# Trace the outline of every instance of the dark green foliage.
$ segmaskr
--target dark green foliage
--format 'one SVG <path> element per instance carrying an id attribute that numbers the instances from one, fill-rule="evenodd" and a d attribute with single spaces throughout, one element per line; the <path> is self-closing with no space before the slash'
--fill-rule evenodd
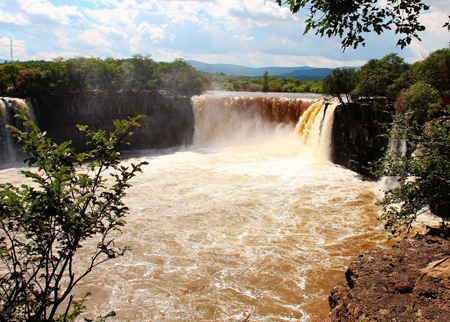
<path id="1" fill-rule="evenodd" d="M 72 321 L 82 312 L 84 299 L 74 301 L 73 289 L 93 268 L 109 260 L 123 255 L 128 248 L 118 248 L 114 242 L 114 236 L 125 223 L 124 218 L 128 211 L 122 200 L 130 186 L 129 180 L 135 176 L 145 162 L 127 167 L 120 165 L 121 155 L 115 150 L 119 145 L 126 144 L 125 138 L 131 134 L 131 127 L 140 125 L 136 122 L 141 116 L 127 120 L 115 121 L 116 130 L 108 134 L 101 130 L 95 132 L 84 126 L 78 126 L 87 136 L 92 149 L 86 153 L 76 153 L 67 142 L 57 145 L 44 135 L 34 123 L 27 120 L 22 110 L 19 116 L 29 129 L 29 134 L 11 126 L 11 130 L 22 145 L 21 151 L 25 152 L 29 157 L 25 162 L 37 169 L 21 171 L 26 178 L 33 181 L 33 185 L 23 184 L 18 188 L 8 183 L 0 185 L 0 215 L 1 223 L 0 254 L 2 262 L 2 274 L 0 278 L 0 321 Z M 96 247 L 86 249 L 88 262 L 80 263 L 76 253 L 94 236 L 98 242 Z M 103 177 L 105 173 L 110 173 L 110 181 Z M 75 262 L 78 268 L 77 273 L 74 269 Z"/>
<path id="2" fill-rule="evenodd" d="M 127 91 L 131 90 L 138 92 L 145 90 L 150 90 L 157 89 L 159 81 L 157 73 L 157 64 L 152 58 L 151 60 L 151 55 L 144 56 L 137 54 L 132 56 L 132 58 L 125 61 L 121 66 L 122 71 L 123 75 L 123 83 L 122 88 Z"/>
<path id="3" fill-rule="evenodd" d="M 395 106 L 397 114 L 402 114 L 408 116 L 409 123 L 416 122 L 418 125 L 422 125 L 436 117 L 438 117 L 442 109 L 441 101 L 441 97 L 438 91 L 433 88 L 429 85 L 421 81 L 413 85 L 407 90 L 403 90 L 398 97 Z"/>
<path id="4" fill-rule="evenodd" d="M 312 29 L 320 36 L 334 37 L 338 36 L 342 39 L 341 43 L 344 50 L 349 47 L 357 48 L 360 45 L 365 46 L 365 40 L 362 34 L 373 32 L 380 34 L 387 30 L 394 30 L 397 35 L 402 36 L 396 44 L 403 48 L 410 44 L 413 38 L 419 39 L 418 33 L 425 30 L 425 27 L 419 22 L 418 18 L 422 12 L 430 8 L 419 0 L 387 0 L 386 5 L 377 0 L 343 0 L 339 1 L 333 0 L 325 0 L 321 1 L 309 0 L 277 0 L 278 5 L 288 4 L 292 13 L 305 9 L 309 11 L 308 17 L 306 21 L 305 33 Z"/>
<path id="5" fill-rule="evenodd" d="M 420 64 L 420 76 L 424 81 L 432 86 L 440 92 L 442 96 L 450 95 L 450 48 L 445 48 L 434 51 Z"/>
<path id="6" fill-rule="evenodd" d="M 6 89 L 8 87 L 13 87 L 14 89 L 18 89 L 17 80 L 20 70 L 18 64 L 15 62 L 12 63 L 8 64 L 3 64 L 0 68 L 0 77 L 1 81 L 0 82 L 2 85 L 2 89 Z"/>
<path id="7" fill-rule="evenodd" d="M 404 142 L 408 147 L 407 151 L 388 151 L 384 159 L 380 160 L 374 173 L 379 176 L 395 178 L 397 182 L 397 186 L 385 192 L 385 196 L 380 202 L 384 210 L 383 217 L 386 221 L 386 227 L 396 235 L 411 229 L 413 223 L 419 215 L 429 210 L 436 215 L 445 219 L 450 218 L 450 106 L 443 107 L 440 92 L 424 82 L 420 81 L 400 93 L 395 105 L 396 112 L 393 129 L 391 131 L 391 140 L 399 140 Z"/>
<path id="8" fill-rule="evenodd" d="M 341 94 L 345 94 L 348 102 L 349 100 L 349 94 L 354 90 L 356 83 L 356 70 L 353 68 L 337 68 L 332 71 L 332 73 L 324 77 L 322 81 L 323 85 L 323 93 L 335 96 L 339 98 L 342 105 L 344 102 L 341 97 Z"/>
<path id="9" fill-rule="evenodd" d="M 409 68 L 409 64 L 405 63 L 404 59 L 393 53 L 391 53 L 379 60 L 375 59 L 372 59 L 358 70 L 357 75 L 357 85 L 355 90 L 362 95 L 366 97 L 372 97 L 376 96 L 381 97 L 386 97 L 390 101 L 394 101 L 400 89 L 394 85 L 397 79 L 401 77 Z"/>
<path id="10" fill-rule="evenodd" d="M 37 67 L 31 67 L 31 68 L 20 70 L 19 74 L 17 78 L 17 84 L 16 86 L 20 89 L 22 93 L 32 95 L 38 93 L 43 89 L 50 87 L 51 81 L 51 73 L 48 71 L 44 71 Z"/>
<path id="11" fill-rule="evenodd" d="M 262 91 L 265 92 L 269 91 L 269 83 L 268 74 L 269 74 L 267 70 L 266 70 L 263 75 L 262 78 Z"/>
<path id="12" fill-rule="evenodd" d="M 170 63 L 158 63 L 153 60 L 150 55 L 145 56 L 138 54 L 131 58 L 119 60 L 109 57 L 103 60 L 95 57 L 89 58 L 82 56 L 69 59 L 59 58 L 55 59 L 51 62 L 39 61 L 0 64 L 0 92 L 6 92 L 8 87 L 17 93 L 25 94 L 81 92 L 88 90 L 97 90 L 138 92 L 148 90 L 157 90 L 162 89 L 189 96 L 198 94 L 205 90 L 209 84 L 210 80 L 205 74 L 196 70 L 180 58 Z"/>

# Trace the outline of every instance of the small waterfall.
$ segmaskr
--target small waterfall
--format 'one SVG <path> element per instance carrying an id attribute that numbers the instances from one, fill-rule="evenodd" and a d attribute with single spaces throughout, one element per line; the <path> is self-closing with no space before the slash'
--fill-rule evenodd
<path id="1" fill-rule="evenodd" d="M 325 117 L 322 126 L 322 132 L 319 145 L 318 160 L 319 162 L 323 163 L 331 161 L 331 157 L 332 157 L 331 153 L 332 149 L 331 147 L 332 141 L 332 130 L 334 119 L 334 113 L 336 108 L 340 103 L 336 101 L 332 103 L 331 102 L 326 111 Z"/>
<path id="2" fill-rule="evenodd" d="M 2 97 L 4 98 L 0 98 L 0 165 L 11 164 L 15 163 L 23 159 L 23 158 L 18 151 L 19 148 L 14 137 L 13 136 L 7 126 L 14 126 L 23 131 L 27 130 L 23 125 L 21 120 L 14 117 L 19 109 L 23 109 L 28 119 L 39 125 L 37 119 L 32 102 L 28 99 L 12 98 Z"/>
<path id="3" fill-rule="evenodd" d="M 308 109 L 302 116 L 296 126 L 296 133 L 298 133 L 303 144 L 311 149 L 319 162 L 324 163 L 329 161 L 331 157 L 331 135 L 334 118 L 334 112 L 339 103 L 337 100 L 332 102 L 326 102 L 323 100 L 319 100 L 319 101 L 311 105 Z"/>
<path id="4" fill-rule="evenodd" d="M 323 113 L 325 108 L 325 103 L 321 100 L 309 106 L 308 110 L 302 115 L 298 122 L 296 126 L 296 133 L 300 134 L 303 144 L 307 145 L 311 147 L 316 146 L 318 140 L 320 136 L 320 127 L 321 121 L 323 117 Z"/>
<path id="5" fill-rule="evenodd" d="M 391 137 L 388 144 L 387 155 L 393 155 L 397 155 L 402 157 L 407 154 L 408 146 L 407 141 L 404 139 L 395 138 Z M 398 186 L 398 182 L 396 177 L 389 176 L 385 176 L 380 179 L 380 183 L 381 187 L 385 190 L 390 190 Z M 394 157 L 398 159 L 398 157 L 394 156 Z M 393 132 L 394 128 L 391 132 Z"/>

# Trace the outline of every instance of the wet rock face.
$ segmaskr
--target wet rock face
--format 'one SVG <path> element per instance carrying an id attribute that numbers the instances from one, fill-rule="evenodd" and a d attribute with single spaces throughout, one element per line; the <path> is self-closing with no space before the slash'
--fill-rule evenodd
<path id="1" fill-rule="evenodd" d="M 333 287 L 329 300 L 332 311 L 325 321 L 329 322 L 342 321 L 359 321 L 365 318 L 370 321 L 450 321 L 450 240 L 434 236 L 420 236 L 402 241 L 389 249 L 374 249 L 362 254 L 351 262 L 346 273 L 347 282 L 339 284 Z"/>
<path id="2" fill-rule="evenodd" d="M 71 140 L 74 147 L 78 150 L 86 150 L 86 140 L 82 132 L 76 128 L 76 124 L 87 125 L 94 130 L 101 129 L 108 131 L 114 130 L 113 120 L 136 116 L 140 114 L 147 116 L 139 121 L 142 127 L 133 129 L 133 136 L 129 137 L 130 145 L 124 148 L 129 149 L 168 148 L 192 143 L 194 131 L 194 117 L 191 102 L 189 98 L 156 91 L 138 93 L 112 92 L 99 92 L 95 91 L 69 94 L 54 96 L 45 96 L 37 97 L 40 122 L 41 129 L 47 132 L 50 137 L 58 143 Z"/>
<path id="3" fill-rule="evenodd" d="M 336 108 L 335 113 L 332 134 L 332 159 L 333 163 L 341 165 L 351 170 L 367 176 L 371 176 L 370 171 L 366 168 L 370 167 L 369 162 L 377 161 L 383 155 L 383 151 L 388 145 L 389 141 L 387 137 L 382 137 L 379 135 L 387 133 L 386 127 L 382 123 L 388 124 L 390 120 L 389 113 L 384 109 L 377 110 L 372 104 L 350 104 L 346 105 L 341 105 Z"/>

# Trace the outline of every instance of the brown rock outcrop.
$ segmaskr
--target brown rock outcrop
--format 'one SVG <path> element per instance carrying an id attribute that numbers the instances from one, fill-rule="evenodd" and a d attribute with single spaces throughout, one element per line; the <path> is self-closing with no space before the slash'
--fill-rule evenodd
<path id="1" fill-rule="evenodd" d="M 417 235 L 416 237 L 399 242 L 391 248 L 373 249 L 361 254 L 350 263 L 346 273 L 347 282 L 339 284 L 333 287 L 329 300 L 331 311 L 325 322 L 344 321 L 418 321 L 450 321 L 450 240 L 439 236 L 423 235 Z"/>

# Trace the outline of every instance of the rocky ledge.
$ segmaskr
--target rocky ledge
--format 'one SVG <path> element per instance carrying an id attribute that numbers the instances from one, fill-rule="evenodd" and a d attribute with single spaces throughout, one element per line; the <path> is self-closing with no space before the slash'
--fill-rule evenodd
<path id="1" fill-rule="evenodd" d="M 345 321 L 417 321 L 450 321 L 450 238 L 430 233 L 426 235 L 418 235 L 410 239 L 406 239 L 398 243 L 391 248 L 373 249 L 361 254 L 351 262 L 346 272 L 346 281 L 333 287 L 329 301 L 332 310 L 325 320 L 326 322 Z"/>

